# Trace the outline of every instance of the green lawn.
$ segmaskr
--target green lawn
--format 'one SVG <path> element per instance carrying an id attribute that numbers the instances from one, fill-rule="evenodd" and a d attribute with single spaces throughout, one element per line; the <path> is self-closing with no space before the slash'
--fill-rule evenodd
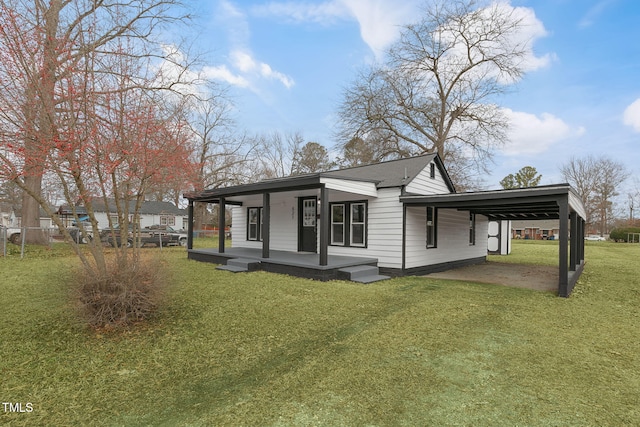
<path id="1" fill-rule="evenodd" d="M 0 258 L 0 379 L 1 402 L 31 403 L 34 411 L 25 413 L 0 412 L 0 425 L 164 425 L 168 426 L 259 425 L 286 426 L 346 425 L 593 426 L 640 425 L 640 288 L 640 245 L 587 242 L 585 271 L 571 298 L 565 299 L 546 293 L 498 286 L 410 277 L 364 285 L 340 281 L 323 283 L 262 272 L 235 274 L 215 270 L 213 265 L 188 261 L 182 247 L 161 251 L 174 270 L 174 286 L 167 304 L 153 322 L 132 332 L 112 335 L 90 332 L 78 322 L 68 297 L 67 268 L 74 263 L 73 257 Z M 557 264 L 557 242 L 515 242 L 512 255 L 499 260 Z"/>

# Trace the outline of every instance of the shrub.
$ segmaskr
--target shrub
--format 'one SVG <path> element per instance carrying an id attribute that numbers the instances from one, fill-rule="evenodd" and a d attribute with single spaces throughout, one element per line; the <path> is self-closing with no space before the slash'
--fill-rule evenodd
<path id="1" fill-rule="evenodd" d="M 158 261 L 141 259 L 127 263 L 125 268 L 113 263 L 105 276 L 100 276 L 82 269 L 75 274 L 78 285 L 78 298 L 82 315 L 91 327 L 98 328 L 113 328 L 129 326 L 134 323 L 148 319 L 155 311 L 161 302 L 169 281 L 166 267 Z"/>
<path id="2" fill-rule="evenodd" d="M 626 242 L 628 241 L 629 233 L 640 233 L 640 227 L 626 227 L 622 228 L 617 228 L 612 230 L 609 237 L 615 241 L 621 241 Z M 636 240 L 637 242 L 637 235 Z"/>

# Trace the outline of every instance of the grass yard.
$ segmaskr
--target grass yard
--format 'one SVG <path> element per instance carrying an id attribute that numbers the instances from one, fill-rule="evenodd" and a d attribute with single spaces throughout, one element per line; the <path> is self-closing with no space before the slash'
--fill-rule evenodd
<path id="1" fill-rule="evenodd" d="M 2 402 L 31 403 L 32 412 L 14 413 L 0 410 L 0 425 L 208 426 L 219 425 L 274 426 L 396 426 L 435 425 L 496 426 L 640 426 L 640 268 L 640 245 L 587 242 L 585 271 L 571 298 L 563 299 L 547 293 L 498 286 L 410 277 L 364 285 L 338 281 L 324 283 L 262 272 L 235 274 L 215 270 L 213 265 L 186 260 L 184 249 L 174 248 L 160 253 L 174 272 L 174 284 L 167 305 L 143 328 L 119 334 L 93 333 L 78 322 L 68 296 L 68 267 L 75 264 L 72 256 L 0 259 L 0 370 Z M 557 242 L 514 242 L 512 255 L 499 260 L 557 264 Z"/>

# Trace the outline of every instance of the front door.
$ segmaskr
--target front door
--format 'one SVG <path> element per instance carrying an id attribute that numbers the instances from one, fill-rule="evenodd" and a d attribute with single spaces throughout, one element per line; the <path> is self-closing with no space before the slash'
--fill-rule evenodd
<path id="1" fill-rule="evenodd" d="M 299 202 L 299 251 L 308 252 L 317 252 L 317 197 L 311 197 L 309 198 L 301 198 Z"/>

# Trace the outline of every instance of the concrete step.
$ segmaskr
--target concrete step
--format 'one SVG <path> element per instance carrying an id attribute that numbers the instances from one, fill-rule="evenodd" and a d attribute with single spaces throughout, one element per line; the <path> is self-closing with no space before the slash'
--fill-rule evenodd
<path id="1" fill-rule="evenodd" d="M 216 267 L 216 269 L 220 270 L 229 271 L 235 273 L 244 272 L 248 272 L 248 269 L 245 267 L 230 265 L 221 265 Z"/>
<path id="2" fill-rule="evenodd" d="M 361 265 L 359 266 L 346 267 L 339 270 L 339 274 L 341 278 L 361 283 L 371 283 L 376 281 L 388 279 L 388 276 L 384 276 L 379 274 L 379 270 L 377 266 L 365 265 Z"/>
<path id="3" fill-rule="evenodd" d="M 390 278 L 389 276 L 381 275 L 371 275 L 369 276 L 363 276 L 356 278 L 352 278 L 351 281 L 357 282 L 366 284 L 375 282 L 377 281 L 386 280 Z"/>
<path id="4" fill-rule="evenodd" d="M 234 258 L 236 259 L 231 259 L 227 261 L 227 266 L 231 266 L 244 268 L 248 271 L 254 271 L 260 268 L 259 267 L 260 262 L 254 259 L 240 258 Z"/>
<path id="5" fill-rule="evenodd" d="M 234 259 L 230 259 L 227 261 L 227 265 L 231 265 L 247 267 L 249 265 L 255 263 L 260 263 L 254 259 L 242 258 L 232 258 Z"/>

